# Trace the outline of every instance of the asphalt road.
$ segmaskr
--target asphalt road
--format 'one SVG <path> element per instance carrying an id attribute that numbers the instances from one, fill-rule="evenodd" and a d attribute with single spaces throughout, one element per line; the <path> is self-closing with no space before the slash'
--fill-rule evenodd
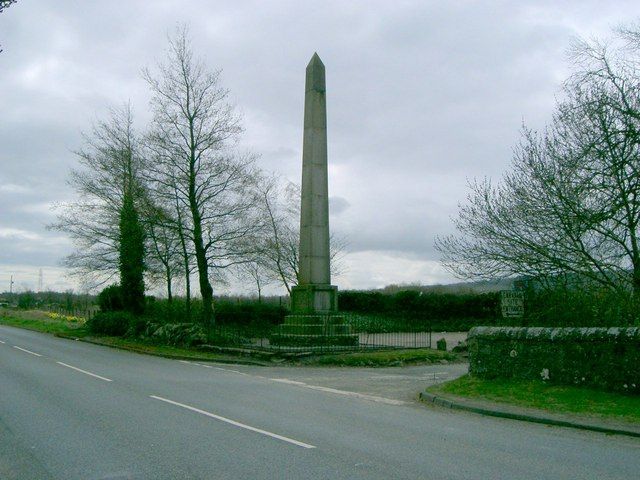
<path id="1" fill-rule="evenodd" d="M 640 440 L 432 409 L 401 399 L 329 387 L 282 376 L 284 369 L 253 368 L 183 362 L 135 354 L 0 326 L 0 479 L 469 479 L 634 479 L 640 470 Z"/>

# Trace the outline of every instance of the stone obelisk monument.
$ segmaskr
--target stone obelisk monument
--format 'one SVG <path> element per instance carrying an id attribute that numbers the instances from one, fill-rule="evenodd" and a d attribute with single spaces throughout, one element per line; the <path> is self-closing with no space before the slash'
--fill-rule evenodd
<path id="1" fill-rule="evenodd" d="M 298 286 L 293 287 L 291 295 L 293 313 L 304 314 L 337 312 L 337 287 L 331 286 L 330 273 L 328 189 L 327 158 L 327 133 L 325 68 L 318 55 L 314 54 L 306 69 L 303 148 L 299 258 Z"/>
<path id="2" fill-rule="evenodd" d="M 325 68 L 318 55 L 314 54 L 306 69 L 301 204 L 298 285 L 291 289 L 291 313 L 271 338 L 272 344 L 302 346 L 357 345 L 359 336 L 352 334 L 351 326 L 346 324 L 343 317 L 337 314 L 337 287 L 331 284 L 330 267 L 327 150 L 327 129 Z"/>

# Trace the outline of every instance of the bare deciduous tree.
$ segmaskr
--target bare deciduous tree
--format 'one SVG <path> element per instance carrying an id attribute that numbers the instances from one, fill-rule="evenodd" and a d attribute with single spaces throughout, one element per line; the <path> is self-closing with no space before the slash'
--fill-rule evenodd
<path id="1" fill-rule="evenodd" d="M 80 196 L 76 202 L 60 205 L 58 219 L 50 228 L 65 232 L 70 235 L 77 249 L 65 259 L 65 265 L 71 268 L 72 274 L 77 274 L 94 286 L 102 285 L 120 273 L 121 236 L 120 227 L 125 198 L 131 197 L 134 205 L 139 206 L 144 195 L 140 174 L 144 164 L 133 127 L 133 122 L 130 105 L 113 111 L 109 119 L 96 123 L 90 135 L 85 135 L 86 147 L 76 152 L 82 168 L 71 171 L 69 183 Z"/>
<path id="2" fill-rule="evenodd" d="M 490 277 L 516 275 L 528 275 L 539 278 L 556 278 L 567 275 L 604 286 L 620 293 L 631 291 L 640 294 L 640 245 L 639 241 L 640 203 L 640 101 L 639 38 L 636 31 L 621 32 L 610 43 L 578 42 L 571 54 L 577 69 L 564 86 L 564 99 L 559 102 L 551 124 L 543 133 L 537 134 L 525 128 L 521 141 L 515 151 L 511 170 L 497 186 L 487 179 L 470 183 L 471 191 L 455 222 L 459 235 L 437 239 L 436 244 L 446 266 L 461 277 Z"/>
<path id="3" fill-rule="evenodd" d="M 1 13 L 7 8 L 13 4 L 14 4 L 18 1 L 16 0 L 0 0 L 0 13 Z M 2 47 L 1 49 L 0 47 L 0 53 L 3 51 Z"/>
<path id="4" fill-rule="evenodd" d="M 238 155 L 235 148 L 236 141 L 242 130 L 239 118 L 228 101 L 228 91 L 220 85 L 220 71 L 208 71 L 202 61 L 194 58 L 189 42 L 187 29 L 183 28 L 170 40 L 167 63 L 159 64 L 156 76 L 146 69 L 144 75 L 153 92 L 152 106 L 154 118 L 149 144 L 155 159 L 153 182 L 161 189 L 174 189 L 178 210 L 187 213 L 188 238 L 192 245 L 197 268 L 199 285 L 203 303 L 203 323 L 214 322 L 212 278 L 212 269 L 217 270 L 244 261 L 244 239 L 255 227 L 254 219 L 250 218 L 256 203 L 253 193 L 255 175 L 252 155 Z"/>
<path id="5" fill-rule="evenodd" d="M 292 285 L 296 285 L 299 269 L 299 241 L 300 199 L 301 193 L 299 185 L 289 182 L 284 182 L 274 177 L 263 181 L 261 192 L 261 205 L 266 224 L 265 232 L 260 242 L 260 263 L 273 279 L 283 285 L 290 295 Z M 341 260 L 347 242 L 331 233 L 330 240 L 330 250 L 331 272 L 333 276 L 341 273 L 343 268 Z"/>
<path id="6" fill-rule="evenodd" d="M 265 286 L 271 284 L 274 280 L 271 272 L 267 270 L 260 252 L 257 252 L 256 256 L 252 259 L 238 265 L 237 269 L 237 275 L 240 280 L 250 279 L 255 286 L 258 298 L 258 303 L 262 303 L 262 292 Z"/>
<path id="7" fill-rule="evenodd" d="M 145 223 L 147 234 L 148 246 L 147 250 L 149 253 L 147 263 L 148 271 L 152 278 L 157 277 L 162 279 L 166 287 L 168 303 L 172 303 L 173 297 L 173 286 L 175 277 L 180 274 L 183 266 L 182 258 L 183 254 L 179 231 L 181 227 L 176 219 L 172 217 L 168 210 L 151 203 L 145 210 Z M 190 301 L 190 291 L 188 297 Z"/>
<path id="8" fill-rule="evenodd" d="M 16 0 L 0 0 L 0 13 L 13 4 L 14 4 L 18 1 Z"/>

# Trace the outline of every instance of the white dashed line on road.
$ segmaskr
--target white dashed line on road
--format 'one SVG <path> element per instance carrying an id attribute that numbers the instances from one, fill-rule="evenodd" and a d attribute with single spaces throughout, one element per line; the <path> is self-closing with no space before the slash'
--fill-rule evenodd
<path id="1" fill-rule="evenodd" d="M 177 402 L 161 397 L 153 395 L 150 395 L 151 398 L 176 406 L 201 414 L 232 425 L 264 435 L 289 443 L 308 449 L 316 448 L 315 446 L 287 437 L 241 423 L 191 406 Z"/>
<path id="2" fill-rule="evenodd" d="M 79 372 L 99 379 L 104 381 L 111 382 L 113 381 L 110 379 L 87 371 L 62 362 L 55 362 L 60 365 L 74 370 Z"/>
<path id="3" fill-rule="evenodd" d="M 15 348 L 19 350 L 30 354 L 36 356 L 41 357 L 42 355 L 31 351 L 14 345 L 13 348 Z"/>
<path id="4" fill-rule="evenodd" d="M 5 344 L 5 342 L 1 340 L 0 339 L 0 344 Z"/>

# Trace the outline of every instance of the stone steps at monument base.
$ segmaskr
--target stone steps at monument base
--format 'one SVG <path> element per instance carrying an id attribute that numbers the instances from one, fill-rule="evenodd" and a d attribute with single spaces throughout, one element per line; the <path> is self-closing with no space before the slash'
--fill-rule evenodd
<path id="1" fill-rule="evenodd" d="M 308 324 L 316 325 L 320 324 L 325 325 L 341 325 L 346 323 L 346 319 L 343 315 L 329 314 L 290 314 L 285 317 L 284 324 L 291 324 L 295 325 Z"/>
<path id="2" fill-rule="evenodd" d="M 347 324 L 340 324 L 336 325 L 326 324 L 286 324 L 277 325 L 275 334 L 288 335 L 335 335 L 352 334 L 353 330 L 352 326 Z"/>

